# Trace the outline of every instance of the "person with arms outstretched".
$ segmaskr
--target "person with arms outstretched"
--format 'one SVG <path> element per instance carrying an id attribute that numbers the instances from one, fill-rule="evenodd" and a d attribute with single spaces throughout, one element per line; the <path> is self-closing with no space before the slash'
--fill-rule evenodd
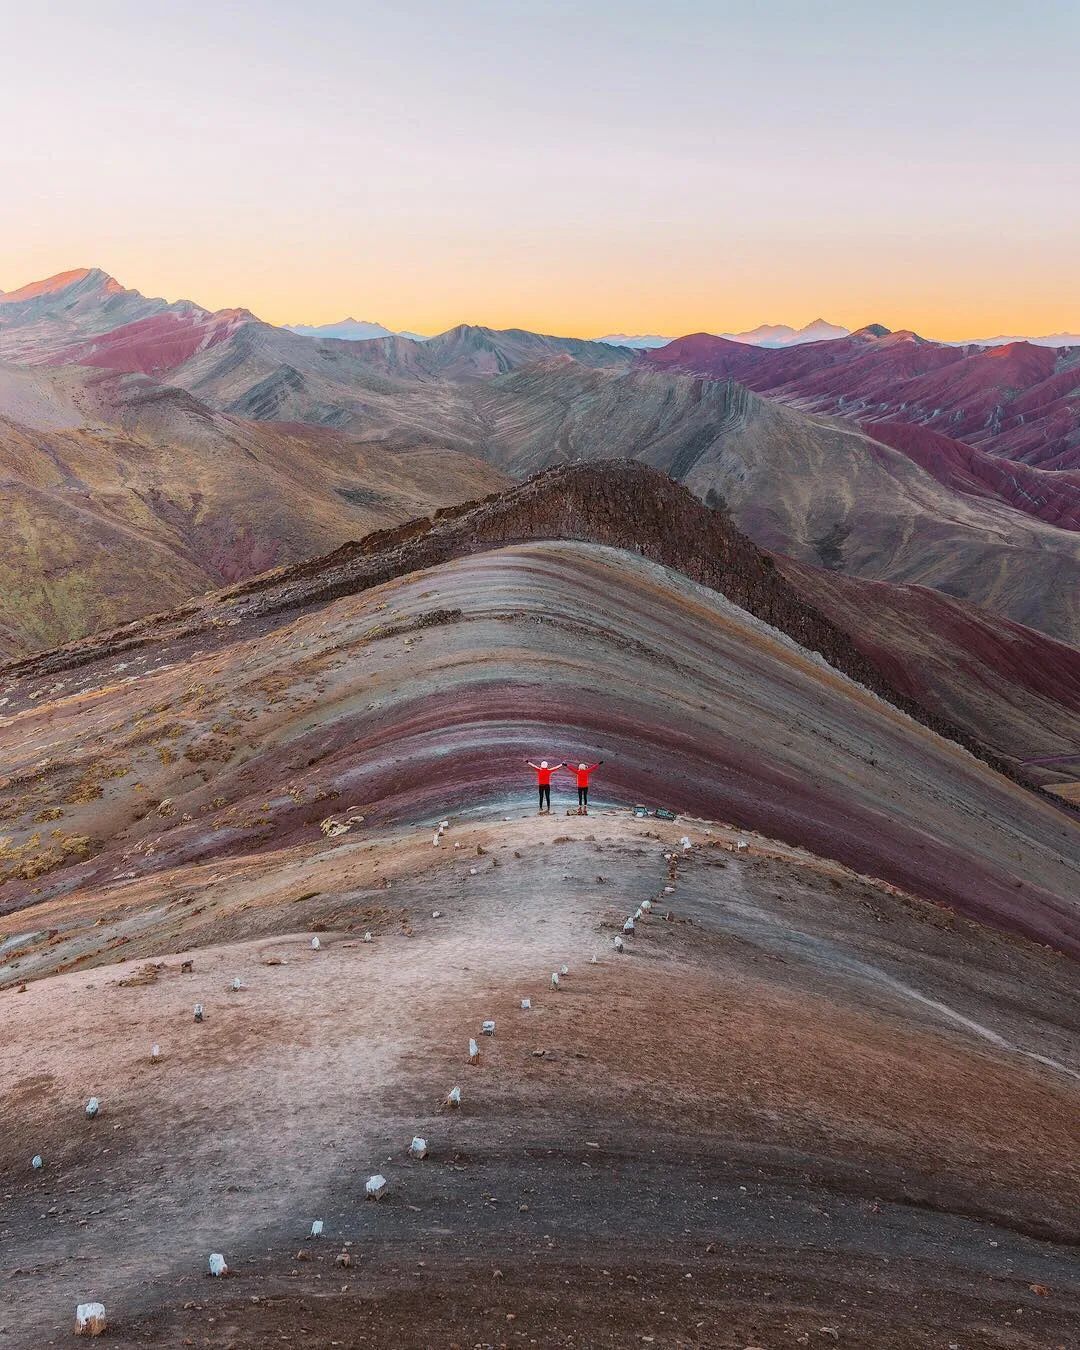
<path id="1" fill-rule="evenodd" d="M 539 813 L 550 813 L 550 785 L 552 772 L 566 766 L 562 763 L 551 766 L 547 760 L 542 760 L 538 766 L 530 761 L 525 762 L 536 772 L 539 795 Z"/>
<path id="2" fill-rule="evenodd" d="M 576 769 L 578 796 L 578 815 L 587 815 L 588 791 L 590 774 L 604 762 L 598 761 L 590 765 L 583 762 L 579 762 Z"/>

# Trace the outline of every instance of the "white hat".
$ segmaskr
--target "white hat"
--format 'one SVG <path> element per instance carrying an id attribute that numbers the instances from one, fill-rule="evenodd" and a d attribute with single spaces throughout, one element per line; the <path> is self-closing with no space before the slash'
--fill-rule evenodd
<path id="1" fill-rule="evenodd" d="M 541 768 L 548 768 L 548 760 L 541 760 Z"/>
<path id="2" fill-rule="evenodd" d="M 581 770 L 586 770 L 588 766 L 584 763 L 580 763 L 578 767 L 580 771 Z"/>

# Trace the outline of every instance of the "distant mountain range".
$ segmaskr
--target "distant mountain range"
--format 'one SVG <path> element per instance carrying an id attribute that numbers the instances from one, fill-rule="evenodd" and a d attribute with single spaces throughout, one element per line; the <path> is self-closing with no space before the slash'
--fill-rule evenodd
<path id="1" fill-rule="evenodd" d="M 305 325 L 285 325 L 287 330 L 303 336 L 354 341 L 361 341 L 394 336 L 399 336 L 415 341 L 427 341 L 427 336 L 403 330 L 395 332 L 376 322 L 355 320 L 351 317 L 338 322 L 315 326 Z"/>
<path id="2" fill-rule="evenodd" d="M 806 343 L 831 340 L 849 335 L 848 329 L 817 319 L 799 329 L 786 325 L 763 324 L 754 329 L 738 333 L 721 334 L 725 339 L 755 346 L 772 348 L 798 345 Z M 601 342 L 638 350 L 653 350 L 663 348 L 673 341 L 672 337 L 653 335 L 630 336 L 616 333 L 597 339 Z"/>
<path id="3" fill-rule="evenodd" d="M 263 322 L 245 308 L 211 312 L 189 301 L 170 303 L 128 290 L 99 269 L 82 269 L 0 296 L 0 458 L 9 511 L 0 534 L 0 648 L 40 645 L 165 602 L 209 581 L 243 577 L 278 560 L 295 559 L 431 504 L 445 504 L 552 464 L 629 457 L 669 472 L 764 545 L 807 563 L 874 580 L 926 585 L 1075 643 L 1080 636 L 1080 349 L 1051 350 L 1028 343 L 962 348 L 873 325 L 845 336 L 768 347 L 708 334 L 689 335 L 652 350 L 463 324 L 422 343 L 394 334 L 358 341 L 311 337 Z M 27 598 L 45 588 L 58 598 L 49 617 Z"/>
<path id="4" fill-rule="evenodd" d="M 878 421 L 912 424 L 1009 460 L 1048 470 L 1080 470 L 1080 347 L 1049 348 L 1024 341 L 989 347 L 961 346 L 930 341 L 910 331 L 893 332 L 879 325 L 870 325 L 844 338 L 783 349 L 763 349 L 704 333 L 686 336 L 640 357 L 654 369 L 677 370 L 730 380 L 809 410 L 856 419 L 871 431 Z M 1047 503 L 1040 497 L 1034 507 L 1042 510 Z"/>
<path id="5" fill-rule="evenodd" d="M 946 345 L 995 347 L 1020 342 L 1026 342 L 1032 345 L 1053 348 L 1073 346 L 1080 346 L 1080 334 L 1059 333 L 1040 337 L 1004 336 L 981 339 L 974 339 L 963 342 L 954 342 Z"/>

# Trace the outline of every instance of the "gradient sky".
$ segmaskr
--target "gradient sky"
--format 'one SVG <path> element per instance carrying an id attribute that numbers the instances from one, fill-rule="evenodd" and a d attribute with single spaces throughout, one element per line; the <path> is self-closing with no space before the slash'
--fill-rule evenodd
<path id="1" fill-rule="evenodd" d="M 0 0 L 0 289 L 70 268 L 97 264 L 144 293 L 193 299 L 212 308 L 243 304 L 271 322 L 325 322 L 349 315 L 430 333 L 464 321 L 572 334 L 738 330 L 765 321 L 801 324 L 819 315 L 853 327 L 872 320 L 945 338 L 1080 330 L 1080 7 L 1073 0 L 880 4 L 664 0 L 529 0 L 275 3 L 271 1 Z"/>

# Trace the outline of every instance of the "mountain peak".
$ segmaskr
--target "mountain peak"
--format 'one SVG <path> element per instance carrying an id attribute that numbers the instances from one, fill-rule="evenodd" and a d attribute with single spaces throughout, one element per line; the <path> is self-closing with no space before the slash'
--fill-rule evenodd
<path id="1" fill-rule="evenodd" d="M 852 333 L 853 337 L 876 338 L 881 338 L 889 336 L 891 331 L 883 325 L 875 323 L 871 323 L 864 326 Z"/>
<path id="2" fill-rule="evenodd" d="M 109 294 L 121 293 L 124 289 L 114 278 L 103 270 L 97 267 L 72 269 L 25 285 L 13 291 L 0 293 L 0 305 L 25 302 L 77 289 L 80 294 L 94 293 Z"/>

